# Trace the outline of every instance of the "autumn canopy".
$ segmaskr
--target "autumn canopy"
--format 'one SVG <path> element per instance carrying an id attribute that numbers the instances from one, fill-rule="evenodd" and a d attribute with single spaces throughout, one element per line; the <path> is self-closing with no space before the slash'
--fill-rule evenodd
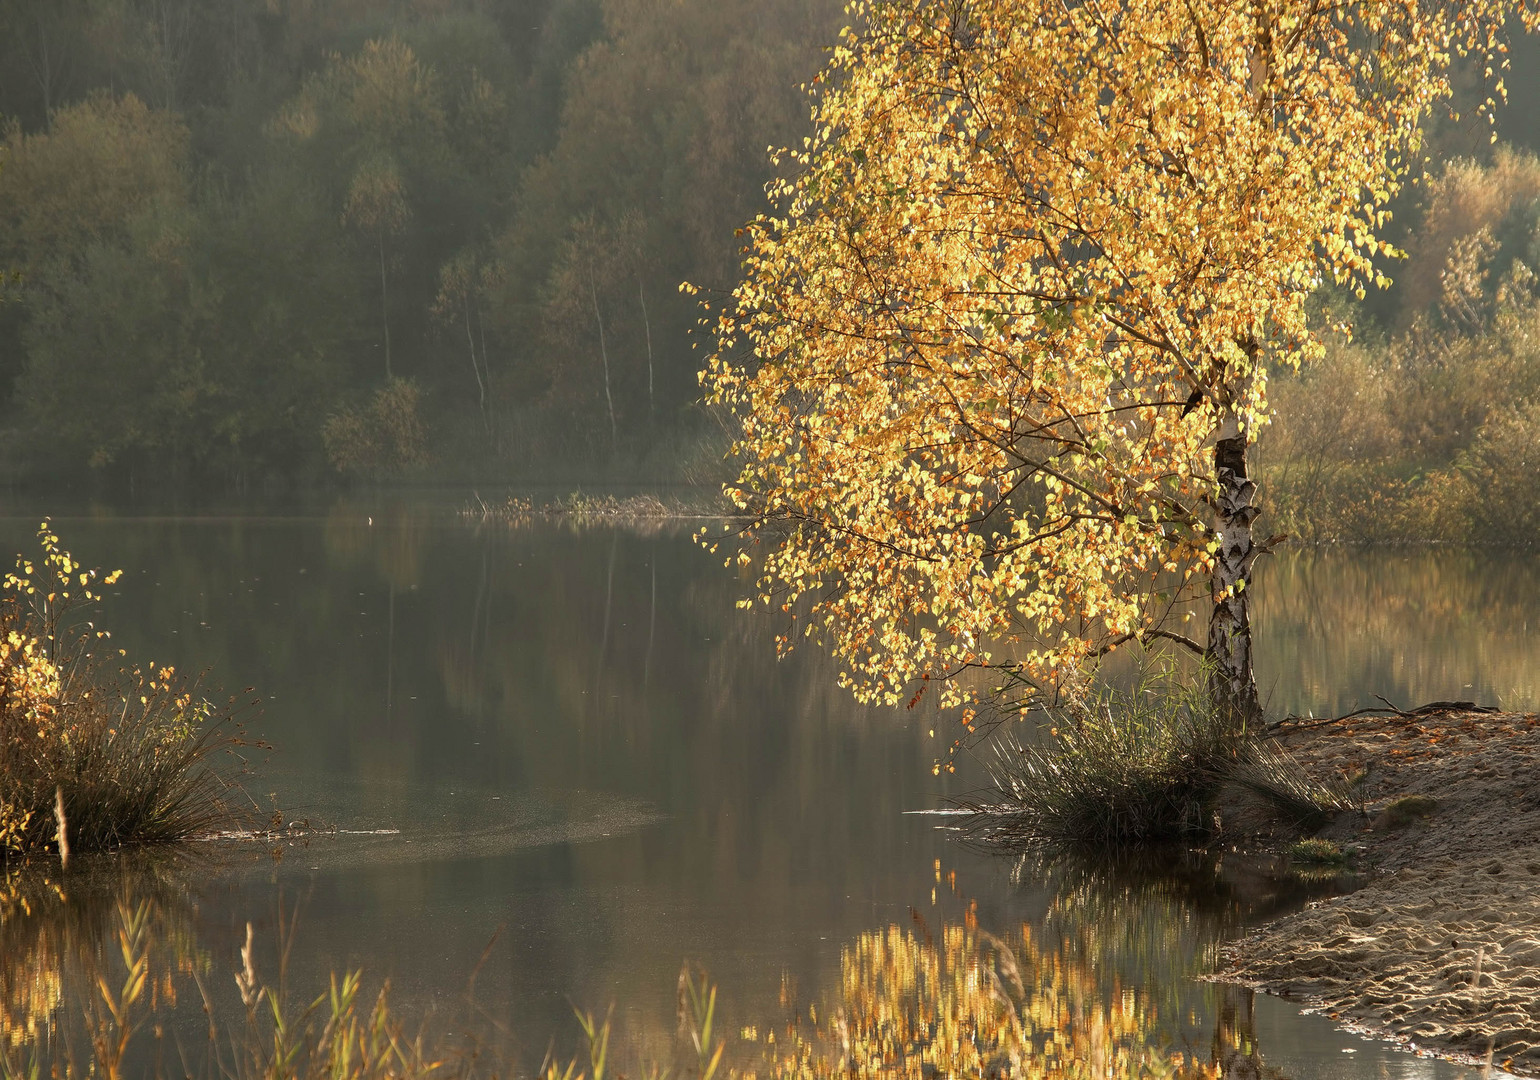
<path id="1" fill-rule="evenodd" d="M 1536 14 L 1514 0 L 1079 0 L 858 0 L 829 65 L 813 86 L 815 134 L 777 160 L 787 178 L 771 188 L 774 210 L 749 226 L 745 279 L 719 317 L 717 344 L 704 377 L 710 398 L 740 415 L 743 470 L 731 494 L 755 516 L 745 556 L 756 565 L 758 598 L 797 614 L 800 629 L 834 648 L 858 696 L 897 702 L 925 679 L 952 705 L 970 696 L 962 671 L 987 666 L 1025 698 L 1117 643 L 1166 635 L 1207 651 L 1216 697 L 1248 717 L 1256 711 L 1246 587 L 1259 550 L 1251 535 L 1259 504 L 1245 452 L 1267 415 L 1266 370 L 1307 360 L 1315 348 L 1305 302 L 1328 279 L 1361 290 L 1378 282 L 1385 209 L 1419 152 L 1419 126 L 1447 94 L 1450 64 L 1472 54 L 1501 94 L 1503 33 Z M 1174 600 L 1207 589 L 1212 608 L 1206 639 L 1168 618 Z"/>

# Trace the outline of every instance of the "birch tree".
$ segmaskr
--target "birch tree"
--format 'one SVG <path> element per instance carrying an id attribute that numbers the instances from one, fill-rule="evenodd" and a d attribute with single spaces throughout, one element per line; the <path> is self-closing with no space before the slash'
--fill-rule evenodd
<path id="1" fill-rule="evenodd" d="M 457 333 L 463 331 L 468 357 L 477 391 L 478 409 L 487 435 L 491 438 L 492 432 L 488 401 L 491 379 L 490 363 L 487 356 L 482 306 L 487 289 L 496 283 L 502 271 L 500 265 L 484 262 L 474 249 L 463 249 L 439 270 L 439 289 L 430 311 L 445 329 Z"/>
<path id="2" fill-rule="evenodd" d="M 393 37 L 369 40 L 354 56 L 330 55 L 325 69 L 308 79 L 299 93 L 286 103 L 271 127 L 274 132 L 322 151 L 323 173 L 347 176 L 341 221 L 365 237 L 377 267 L 386 380 L 394 377 L 390 293 L 391 241 L 406 233 L 426 195 L 420 182 L 432 163 L 445 159 L 447 121 L 437 76 L 403 41 Z"/>
<path id="3" fill-rule="evenodd" d="M 367 163 L 356 172 L 349 187 L 343 213 L 343 222 L 367 235 L 376 249 L 380 292 L 380 306 L 386 380 L 393 377 L 389 302 L 387 241 L 404 229 L 411 216 L 404 183 L 398 169 L 390 161 L 373 161 Z"/>
<path id="4" fill-rule="evenodd" d="M 1454 57 L 1475 53 L 1501 96 L 1503 33 L 1537 18 L 1520 0 L 855 0 L 829 65 L 812 85 L 814 135 L 775 160 L 787 178 L 771 186 L 774 208 L 748 226 L 744 279 L 716 319 L 716 347 L 703 377 L 709 400 L 737 410 L 742 471 L 729 493 L 753 518 L 739 560 L 756 565 L 755 602 L 778 605 L 837 654 L 858 697 L 893 702 L 934 685 L 944 705 L 966 704 L 984 668 L 1022 704 L 1119 644 L 1171 637 L 1206 655 L 1215 703 L 1248 722 L 1257 716 L 1247 589 L 1263 543 L 1252 536 L 1260 504 L 1247 452 L 1267 414 L 1267 365 L 1295 365 L 1320 349 L 1306 321 L 1306 299 L 1327 279 L 1358 289 L 1384 283 L 1374 260 L 1391 252 L 1379 235 L 1420 148 L 1420 124 L 1447 95 Z M 1207 635 L 1170 622 L 1174 603 L 1206 593 Z"/>

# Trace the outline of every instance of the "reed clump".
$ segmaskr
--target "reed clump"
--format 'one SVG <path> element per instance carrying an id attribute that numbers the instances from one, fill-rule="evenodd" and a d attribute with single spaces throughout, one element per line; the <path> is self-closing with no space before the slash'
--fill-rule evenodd
<path id="1" fill-rule="evenodd" d="M 1158 842 L 1208 835 L 1216 831 L 1215 802 L 1225 787 L 1239 788 L 1298 824 L 1315 826 L 1350 804 L 1345 794 L 1309 779 L 1289 755 L 1212 705 L 1201 677 L 1184 683 L 1172 672 L 1162 670 L 1129 692 L 1106 689 L 1070 696 L 1064 704 L 1048 711 L 1042 741 L 1028 744 L 1009 731 L 996 742 L 989 791 L 962 801 L 974 815 L 967 828 L 972 838 L 987 845 L 1019 848 L 1045 842 L 1103 847 Z"/>
<path id="2" fill-rule="evenodd" d="M 565 521 L 582 524 L 650 522 L 697 515 L 682 507 L 668 505 L 652 494 L 635 494 L 621 498 L 611 494 L 590 495 L 576 489 L 568 495 L 537 505 L 529 499 L 513 496 L 489 503 L 479 497 L 460 511 L 460 518 L 469 521 L 500 521 L 513 526 L 526 526 L 538 520 Z"/>
<path id="3" fill-rule="evenodd" d="M 1312 837 L 1299 840 L 1287 849 L 1286 855 L 1290 863 L 1308 867 L 1346 867 L 1349 857 L 1340 844 L 1326 838 Z"/>
<path id="4" fill-rule="evenodd" d="M 38 530 L 40 558 L 22 557 L 0 585 L 0 856 L 43 851 L 85 852 L 186 839 L 234 823 L 230 784 L 213 765 L 214 755 L 231 744 L 219 726 L 231 716 L 202 697 L 196 684 L 169 666 L 132 666 L 83 615 L 99 599 L 98 588 L 117 581 L 118 572 L 103 575 L 74 561 L 45 520 Z"/>

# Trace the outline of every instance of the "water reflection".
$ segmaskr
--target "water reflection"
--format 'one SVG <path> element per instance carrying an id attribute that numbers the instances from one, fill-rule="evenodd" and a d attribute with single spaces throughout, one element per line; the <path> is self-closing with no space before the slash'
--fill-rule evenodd
<path id="1" fill-rule="evenodd" d="M 958 920 L 911 920 L 861 932 L 841 947 L 837 978 L 802 999 L 786 977 L 774 1013 L 747 1017 L 727 1059 L 742 1076 L 809 1077 L 858 1076 L 1166 1077 L 1279 1076 L 1263 1067 L 1250 995 L 1227 989 L 1208 1036 L 1182 1019 L 1182 1002 L 1150 992 L 1151 971 L 1123 971 L 1130 954 L 1107 939 L 1104 912 L 1128 910 L 1085 877 L 1066 886 L 1047 922 L 998 936 L 979 925 L 975 904 Z M 10 1075 L 32 1071 L 214 1074 L 262 1074 L 286 1039 L 310 1060 L 322 1060 L 342 979 L 317 986 L 285 986 L 293 932 L 292 916 L 279 940 L 253 941 L 249 922 L 240 950 L 210 946 L 194 882 L 228 869 L 229 851 L 223 859 L 163 853 L 85 860 L 62 881 L 45 866 L 13 867 L 5 881 L 0 973 L 0 1052 Z M 493 1027 L 474 1008 L 426 1025 L 420 1035 L 395 1016 L 382 993 L 375 1023 L 426 1040 L 419 1061 L 447 1060 L 446 1073 L 518 1071 Z M 680 1031 L 631 1029 L 615 1057 L 677 1064 L 689 1056 Z M 302 1033 L 275 1031 L 265 993 L 289 1012 L 290 1022 L 306 1024 Z M 1179 935 L 1183 920 L 1168 915 L 1152 921 Z M 1150 921 L 1157 908 L 1135 903 L 1135 920 Z"/>
<path id="2" fill-rule="evenodd" d="M 66 877 L 49 861 L 8 863 L 0 880 L 0 1044 L 6 1055 L 6 1075 L 26 1075 L 32 1063 L 53 1064 L 116 1060 L 107 1029 L 117 1030 L 108 989 L 119 991 L 131 974 L 121 962 L 114 967 L 128 928 L 147 946 L 142 970 L 136 966 L 137 995 L 147 1013 L 168 1016 L 177 1008 L 179 992 L 197 992 L 188 982 L 208 974 L 211 956 L 198 942 L 191 885 L 206 864 L 195 854 L 184 851 L 148 851 L 131 857 L 76 856 Z"/>
<path id="3" fill-rule="evenodd" d="M 646 533 L 553 526 L 469 529 L 451 517 L 381 502 L 346 502 L 309 517 L 59 518 L 62 534 L 85 562 L 129 570 L 100 620 L 133 655 L 202 670 L 232 690 L 255 685 L 266 701 L 258 732 L 278 746 L 251 794 L 266 815 L 271 792 L 288 817 L 340 828 L 199 880 L 195 920 L 227 999 L 234 992 L 231 964 L 250 920 L 260 949 L 278 939 L 278 910 L 300 904 L 302 942 L 291 971 L 296 985 L 319 992 L 331 972 L 361 968 L 392 981 L 399 1009 L 413 1022 L 460 994 L 490 936 L 504 928 L 476 983 L 483 1011 L 525 1040 L 511 1051 L 526 1073 L 571 1025 L 570 1001 L 598 1010 L 615 1000 L 624 1029 L 672 1038 L 680 960 L 699 959 L 722 985 L 724 1031 L 774 1018 L 787 980 L 812 995 L 839 986 L 843 952 L 864 933 L 907 922 L 917 908 L 934 928 L 966 918 L 945 887 L 932 907 L 936 859 L 966 878 L 981 927 L 1030 927 L 1042 949 L 1076 940 L 1171 1024 L 1195 1014 L 1205 1061 L 1223 996 L 1188 980 L 1221 937 L 1299 896 L 1227 855 L 1219 874 L 1197 865 L 1151 889 L 1104 869 L 1076 895 L 1070 866 L 1012 866 L 958 849 L 918 810 L 937 807 L 979 777 L 930 775 L 941 741 L 934 714 L 857 708 L 836 686 L 833 665 L 812 650 L 774 660 L 775 619 L 747 617 L 733 606 L 746 585 L 690 541 L 688 527 Z M 1514 683 L 1524 695 L 1540 665 L 1523 631 L 1523 609 L 1540 601 L 1540 575 L 1473 556 L 1344 552 L 1272 561 L 1259 588 L 1259 670 L 1276 707 L 1324 712 L 1382 693 L 1403 704 Z M 1264 1001 L 1255 1006 L 1271 1062 L 1308 1060 L 1295 1076 L 1397 1075 L 1403 1056 L 1354 1049 L 1325 1022 Z M 0 522 L 0 539 L 18 550 L 31 544 L 32 509 Z M 1252 914 L 1223 898 L 1244 893 Z M 1330 1062 L 1299 1056 L 1326 1046 Z"/>
<path id="4" fill-rule="evenodd" d="M 1532 617 L 1540 596 L 1540 557 L 1531 552 L 1328 548 L 1287 553 L 1265 563 L 1259 571 L 1254 613 L 1258 681 L 1273 711 L 1340 715 L 1356 707 L 1377 705 L 1380 694 L 1406 709 L 1431 700 L 1471 700 L 1515 710 L 1540 709 L 1540 622 Z"/>
<path id="5" fill-rule="evenodd" d="M 1052 899 L 1041 918 L 1040 930 L 1127 982 L 1139 984 L 1173 1011 L 1189 1008 L 1191 979 L 1216 969 L 1220 945 L 1251 927 L 1300 908 L 1311 901 L 1353 890 L 1359 881 L 1348 873 L 1318 879 L 1300 875 L 1279 856 L 1229 851 L 1208 852 L 1179 847 L 1160 847 L 1111 855 L 1073 850 L 1019 856 L 1013 872 L 1018 882 L 1053 882 Z"/>
<path id="6" fill-rule="evenodd" d="M 1065 945 L 1044 948 L 1026 925 L 1008 940 L 988 932 L 971 920 L 932 929 L 920 920 L 912 927 L 892 926 L 860 935 L 842 954 L 840 1002 L 819 1044 L 792 1039 L 794 1066 L 814 1075 L 908 1076 L 1117 1077 L 1214 1077 L 1218 1071 L 1171 1045 L 1172 1037 L 1147 997 L 1113 977 L 1110 984 L 1087 954 Z"/>
<path id="7" fill-rule="evenodd" d="M 1213 948 L 1249 923 L 1319 892 L 1321 887 L 1278 875 L 1265 861 L 1168 852 L 1156 863 L 1022 860 L 1010 894 L 981 902 L 937 862 L 931 876 L 938 894 L 927 914 L 869 927 L 836 944 L 838 963 L 806 983 L 780 965 L 775 1002 L 734 1002 L 727 988 L 727 1064 L 742 1077 L 1228 1077 L 1243 1078 L 1462 1075 L 1456 1066 L 1415 1060 L 1332 1031 L 1318 1019 L 1302 1045 L 1299 1018 L 1280 1024 L 1277 1005 L 1234 987 L 1214 987 L 1192 981 L 1211 964 Z M 252 871 L 267 850 L 226 846 L 74 861 L 62 878 L 46 863 L 10 867 L 0 901 L 0 1072 L 267 1075 L 275 1047 L 300 1046 L 306 1060 L 336 1062 L 328 1042 L 339 980 L 316 962 L 301 903 L 278 896 L 276 918 L 228 923 L 217 914 L 220 881 Z M 560 1025 L 532 1031 L 542 1017 L 506 1016 L 480 1000 L 480 987 L 427 1010 L 395 1005 L 375 971 L 366 971 L 347 1018 L 355 1037 L 372 1024 L 421 1057 L 393 1061 L 391 1075 L 417 1075 L 413 1070 L 426 1060 L 448 1061 L 445 1073 L 530 1074 L 547 1047 L 581 1057 L 569 1012 Z M 669 1065 L 676 1075 L 689 1075 L 688 1024 L 634 1010 L 623 996 L 614 1059 L 622 1070 L 647 1075 Z M 480 976 L 473 959 L 453 973 L 463 991 Z M 269 1002 L 278 1002 L 291 1034 L 278 1039 Z M 1050 885 L 1042 908 L 1009 904 Z M 481 958 L 494 967 L 507 954 L 499 941 Z M 142 991 L 126 992 L 141 964 Z M 602 1016 L 609 1001 L 581 1002 Z M 1274 1004 L 1270 1031 L 1260 1014 Z"/>

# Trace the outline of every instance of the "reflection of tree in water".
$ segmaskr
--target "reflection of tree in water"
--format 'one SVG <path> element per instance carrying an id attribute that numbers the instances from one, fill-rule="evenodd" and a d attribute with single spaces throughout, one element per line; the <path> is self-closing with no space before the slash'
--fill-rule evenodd
<path id="1" fill-rule="evenodd" d="M 1099 973 L 1100 994 L 1109 995 L 1131 988 L 1163 1016 L 1183 1017 L 1200 1004 L 1215 1015 L 1209 1062 L 1225 1078 L 1279 1078 L 1283 1074 L 1263 1064 L 1254 1023 L 1254 992 L 1239 987 L 1199 985 L 1194 978 L 1216 969 L 1220 945 L 1249 927 L 1298 909 L 1308 901 L 1354 888 L 1351 876 L 1312 880 L 1292 873 L 1282 861 L 1272 856 L 1224 852 L 1217 854 L 1185 848 L 1146 848 L 1113 855 L 1067 850 L 1022 854 L 1013 873 L 1018 881 L 1050 881 L 1053 895 L 1039 938 Z"/>
<path id="2" fill-rule="evenodd" d="M 861 933 L 842 950 L 839 982 L 821 1008 L 806 1009 L 790 995 L 785 1026 L 765 1029 L 764 1058 L 743 1075 L 913 1077 L 970 1075 L 1026 1078 L 1151 1077 L 1278 1080 L 1280 1073 L 1264 1065 L 1257 1042 L 1251 992 L 1228 987 L 1219 992 L 1217 1020 L 1210 1039 L 1175 1033 L 1168 1016 L 1180 1024 L 1181 1009 L 1123 972 L 1133 954 L 1157 946 L 1160 933 L 1173 954 L 1190 954 L 1192 924 L 1214 925 L 1211 918 L 1184 919 L 1180 885 L 1129 885 L 1119 892 L 1089 870 L 1066 882 L 1045 926 L 998 937 L 980 928 L 972 908 L 962 920 L 933 929 L 920 920 Z M 154 852 L 84 861 L 64 879 L 33 866 L 7 873 L 0 902 L 0 1066 L 24 1073 L 36 1062 L 46 1074 L 54 1063 L 75 1073 L 103 1063 L 103 1033 L 117 1030 L 102 1001 L 124 981 L 123 929 L 138 918 L 146 929 L 137 954 L 146 958 L 145 988 L 136 1005 L 138 1031 L 130 1058 L 149 1073 L 174 1059 L 165 1038 L 180 989 L 193 1013 L 209 992 L 211 956 L 197 941 L 190 879 L 209 868 L 184 853 Z M 197 1062 L 181 1058 L 181 1067 L 197 1071 Z"/>
<path id="3" fill-rule="evenodd" d="M 1241 987 L 1227 986 L 1220 989 L 1219 1009 L 1212 1045 L 1212 1060 L 1225 1080 L 1286 1080 L 1285 1075 L 1277 1069 L 1266 1065 L 1262 1059 L 1256 1033 L 1255 1016 L 1255 991 Z"/>
<path id="4" fill-rule="evenodd" d="M 1228 1080 L 1286 1080 L 1280 1071 L 1264 1063 L 1256 1032 L 1253 991 L 1235 987 L 1214 987 L 1215 1017 L 1212 1035 L 1203 1039 L 1173 1030 L 1168 1015 L 1180 1023 L 1182 1006 L 1121 975 L 1117 957 L 1099 957 L 1097 927 L 1087 922 L 1071 935 L 1063 923 L 1037 933 L 1027 924 L 1009 941 L 980 929 L 971 913 L 962 924 L 947 924 L 934 934 L 916 915 L 913 927 L 892 926 L 862 934 L 843 950 L 838 1001 L 826 1004 L 826 1021 L 809 1032 L 798 1024 L 804 1013 L 793 1001 L 784 1037 L 766 1039 L 772 1075 L 816 1077 L 842 1075 L 886 1078 L 953 1076 L 1036 1078 L 1102 1077 L 1224 1078 Z M 1180 935 L 1183 918 L 1161 920 Z"/>
<path id="5" fill-rule="evenodd" d="M 1012 873 L 1017 883 L 1050 882 L 1055 894 L 1044 926 L 1067 942 L 1082 941 L 1096 956 L 1115 961 L 1127 972 L 1146 971 L 1162 983 L 1177 982 L 1213 968 L 1218 945 L 1246 928 L 1298 909 L 1311 900 L 1347 891 L 1356 884 L 1350 874 L 1313 880 L 1291 871 L 1278 857 L 1161 846 L 1110 854 L 1104 851 L 1038 850 L 1020 855 Z"/>
<path id="6" fill-rule="evenodd" d="M 203 862 L 183 852 L 149 851 L 125 855 L 77 857 L 63 876 L 53 867 L 24 865 L 9 867 L 0 881 L 0 1051 L 8 1060 L 0 1071 L 38 1061 L 47 1075 L 47 1063 L 90 1061 L 93 1057 L 92 1043 L 104 1016 L 103 985 L 116 990 L 124 980 L 123 966 L 115 940 L 127 920 L 143 918 L 149 942 L 142 998 L 152 1012 L 176 1007 L 179 976 L 202 977 L 210 967 L 209 955 L 197 945 L 193 923 L 194 898 L 187 884 Z"/>
<path id="7" fill-rule="evenodd" d="M 1098 965 L 1069 947 L 1046 945 L 1027 925 L 1010 941 L 981 930 L 970 916 L 963 924 L 944 925 L 935 933 L 917 919 L 915 927 L 892 926 L 860 935 L 843 953 L 839 1002 L 823 1028 L 810 1038 L 793 1031 L 781 1048 L 773 1069 L 780 1075 L 941 1076 L 1080 1077 L 1217 1077 L 1215 1067 L 1174 1046 L 1150 1000 L 1114 979 L 1109 987 Z"/>
<path id="8" fill-rule="evenodd" d="M 1274 691 L 1273 710 L 1339 715 L 1359 706 L 1379 704 L 1371 695 L 1382 694 L 1406 708 L 1434 699 L 1471 699 L 1508 708 L 1533 708 L 1540 697 L 1535 643 L 1528 628 L 1540 582 L 1540 561 L 1481 550 L 1415 549 L 1366 553 L 1328 548 L 1281 553 L 1258 575 L 1255 618 L 1259 684 Z"/>

